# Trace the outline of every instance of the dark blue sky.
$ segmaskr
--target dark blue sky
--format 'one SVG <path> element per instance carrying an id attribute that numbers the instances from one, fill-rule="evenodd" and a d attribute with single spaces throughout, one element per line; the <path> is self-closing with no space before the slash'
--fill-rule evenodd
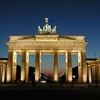
<path id="1" fill-rule="evenodd" d="M 88 58 L 93 57 L 96 55 L 97 58 L 100 57 L 100 45 L 99 47 L 100 39 L 100 0 L 1 0 L 0 3 L 0 57 L 8 57 L 8 50 L 5 41 L 6 43 L 9 39 L 9 36 L 12 35 L 34 35 L 37 33 L 38 25 L 39 25 L 42 27 L 44 24 L 45 26 L 44 17 L 49 17 L 49 24 L 52 25 L 52 28 L 55 24 L 57 27 L 57 31 L 59 35 L 85 35 L 85 39 L 88 43 L 87 47 L 86 48 L 86 55 Z"/>

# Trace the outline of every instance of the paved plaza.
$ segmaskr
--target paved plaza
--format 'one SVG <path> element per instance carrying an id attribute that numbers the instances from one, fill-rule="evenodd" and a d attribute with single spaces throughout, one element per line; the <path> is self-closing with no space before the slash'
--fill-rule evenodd
<path id="1" fill-rule="evenodd" d="M 62 99 L 67 98 L 65 99 L 69 98 L 72 99 L 74 98 L 76 100 L 85 100 L 89 99 L 90 100 L 90 99 L 95 100 L 100 100 L 100 86 L 98 85 L 99 86 L 93 85 L 79 85 L 81 86 L 77 85 L 48 85 L 44 84 L 40 85 L 36 85 L 34 86 L 25 84 L 21 85 L 15 85 L 5 84 L 5 86 L 1 85 L 0 88 L 0 96 L 4 98 L 8 97 L 9 98 L 34 98 L 32 99 L 36 98 L 39 99 L 39 98 L 43 99 L 44 98 L 47 100 L 52 100 L 62 98 Z"/>

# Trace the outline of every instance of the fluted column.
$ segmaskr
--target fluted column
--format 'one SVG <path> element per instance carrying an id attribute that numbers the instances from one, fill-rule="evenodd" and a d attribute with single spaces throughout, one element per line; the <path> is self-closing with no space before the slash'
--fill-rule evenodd
<path id="1" fill-rule="evenodd" d="M 25 83 L 28 83 L 29 69 L 29 52 L 26 51 L 26 60 L 25 73 Z"/>
<path id="2" fill-rule="evenodd" d="M 3 65 L 2 76 L 2 83 L 6 82 L 5 81 L 6 69 L 6 64 Z"/>
<path id="3" fill-rule="evenodd" d="M 82 55 L 80 50 L 78 53 L 78 82 L 81 83 L 82 83 Z"/>
<path id="4" fill-rule="evenodd" d="M 100 63 L 98 63 L 98 80 L 100 83 Z"/>
<path id="5" fill-rule="evenodd" d="M 83 83 L 81 82 L 86 83 L 87 81 L 87 72 L 86 59 L 85 51 L 79 51 L 78 54 L 78 77 L 79 83 Z"/>
<path id="6" fill-rule="evenodd" d="M 66 81 L 70 83 L 71 81 L 72 83 L 72 57 L 71 52 L 66 52 Z"/>
<path id="7" fill-rule="evenodd" d="M 24 81 L 26 82 L 24 83 L 28 83 L 28 73 L 29 61 L 29 53 L 27 51 L 23 51 L 22 54 L 22 60 L 21 73 L 21 80 Z"/>
<path id="8" fill-rule="evenodd" d="M 17 58 L 16 53 L 17 52 L 13 51 L 12 58 L 12 68 L 11 66 L 12 70 L 11 68 L 12 76 L 11 74 L 12 80 L 13 83 L 16 79 L 16 56 Z"/>
<path id="9" fill-rule="evenodd" d="M 88 68 L 88 80 L 90 84 L 92 81 L 92 76 L 91 69 L 91 65 L 89 65 Z"/>
<path id="10" fill-rule="evenodd" d="M 40 55 L 40 80 L 41 78 L 41 52 L 39 53 Z"/>
<path id="11" fill-rule="evenodd" d="M 86 63 L 87 69 L 87 81 L 89 84 L 89 70 L 88 65 L 89 67 L 88 63 Z M 90 74 L 92 75 L 92 73 Z M 92 77 L 93 76 L 91 76 L 91 77 Z"/>
<path id="12" fill-rule="evenodd" d="M 36 52 L 35 61 L 35 82 L 38 83 L 40 79 L 40 71 L 41 73 L 40 68 L 40 61 L 41 57 L 40 56 L 40 52 Z"/>
<path id="13" fill-rule="evenodd" d="M 23 51 L 22 54 L 22 60 L 21 64 L 22 62 L 21 67 L 21 81 L 24 81 L 25 79 L 25 66 L 26 60 L 25 62 L 26 58 L 25 60 L 26 52 Z"/>
<path id="14" fill-rule="evenodd" d="M 58 56 L 57 52 L 54 52 L 54 81 L 57 82 L 58 82 Z"/>
<path id="15" fill-rule="evenodd" d="M 82 51 L 82 73 L 83 83 L 87 83 L 87 72 L 86 59 L 86 55 L 85 51 Z"/>
<path id="16" fill-rule="evenodd" d="M 4 66 L 0 66 L 0 84 L 2 81 L 2 67 Z"/>
<path id="17" fill-rule="evenodd" d="M 11 69 L 13 65 L 13 51 L 12 50 L 8 50 L 8 60 L 7 71 L 6 76 L 7 74 L 6 79 L 7 84 L 8 83 L 11 82 L 11 73 L 12 73 Z"/>
<path id="18" fill-rule="evenodd" d="M 65 55 L 67 56 L 65 56 L 66 68 L 65 72 L 66 74 L 66 82 L 68 82 L 68 53 L 66 51 Z"/>

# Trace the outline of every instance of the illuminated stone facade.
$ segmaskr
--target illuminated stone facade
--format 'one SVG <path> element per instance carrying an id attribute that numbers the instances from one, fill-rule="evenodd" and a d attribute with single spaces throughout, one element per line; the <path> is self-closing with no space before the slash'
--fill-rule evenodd
<path id="1" fill-rule="evenodd" d="M 87 64 L 87 71 L 88 69 L 87 73 L 88 81 L 90 83 L 96 83 L 100 82 L 100 59 L 98 59 L 94 58 L 96 59 L 89 58 L 91 59 L 87 59 L 86 66 Z"/>
<path id="2" fill-rule="evenodd" d="M 4 58 L 1 59 L 0 57 L 0 83 L 4 83 L 6 80 L 6 71 L 8 59 Z"/>
<path id="3" fill-rule="evenodd" d="M 90 67 L 87 68 L 86 57 L 86 47 L 87 43 L 85 40 L 85 36 L 60 36 L 56 31 L 56 25 L 52 30 L 51 27 L 48 23 L 48 18 L 45 18 L 46 22 L 46 24 L 47 25 L 43 26 L 43 29 L 38 26 L 38 34 L 37 34 L 33 36 L 9 36 L 10 40 L 7 42 L 6 43 L 8 47 L 8 61 L 6 71 L 6 82 L 12 82 L 16 81 L 16 66 L 17 54 L 22 54 L 21 74 L 20 79 L 21 81 L 25 80 L 25 83 L 28 83 L 29 61 L 29 55 L 31 54 L 35 54 L 35 80 L 36 84 L 41 78 L 41 55 L 44 54 L 51 54 L 54 56 L 53 65 L 53 80 L 56 82 L 60 81 L 58 79 L 58 55 L 61 54 L 65 54 L 66 60 L 66 71 L 65 69 L 66 75 L 66 81 L 67 83 L 71 83 L 73 81 L 72 70 L 72 54 L 77 54 L 78 56 L 78 83 L 87 83 L 89 76 L 89 80 L 90 84 L 92 80 L 91 77 L 90 70 L 88 68 L 90 68 Z M 3 83 L 4 79 L 4 77 L 2 80 Z M 99 78 L 100 80 L 100 77 Z"/>

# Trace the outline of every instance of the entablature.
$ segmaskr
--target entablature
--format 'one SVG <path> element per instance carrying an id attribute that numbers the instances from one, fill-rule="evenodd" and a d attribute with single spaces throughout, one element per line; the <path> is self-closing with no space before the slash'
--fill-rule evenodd
<path id="1" fill-rule="evenodd" d="M 71 49 L 72 50 L 77 49 L 81 50 L 79 49 L 85 49 L 86 45 L 85 43 L 73 43 L 59 42 L 61 43 L 57 42 L 50 42 L 52 43 L 48 42 L 44 42 L 40 43 L 42 42 L 38 42 L 34 43 L 36 42 L 30 43 L 23 43 L 25 42 L 19 43 L 15 43 L 11 42 L 13 43 L 8 43 L 8 49 L 31 49 L 29 50 L 36 49 L 47 49 L 45 50 L 52 49 L 58 49 L 56 50 L 63 49 Z"/>

